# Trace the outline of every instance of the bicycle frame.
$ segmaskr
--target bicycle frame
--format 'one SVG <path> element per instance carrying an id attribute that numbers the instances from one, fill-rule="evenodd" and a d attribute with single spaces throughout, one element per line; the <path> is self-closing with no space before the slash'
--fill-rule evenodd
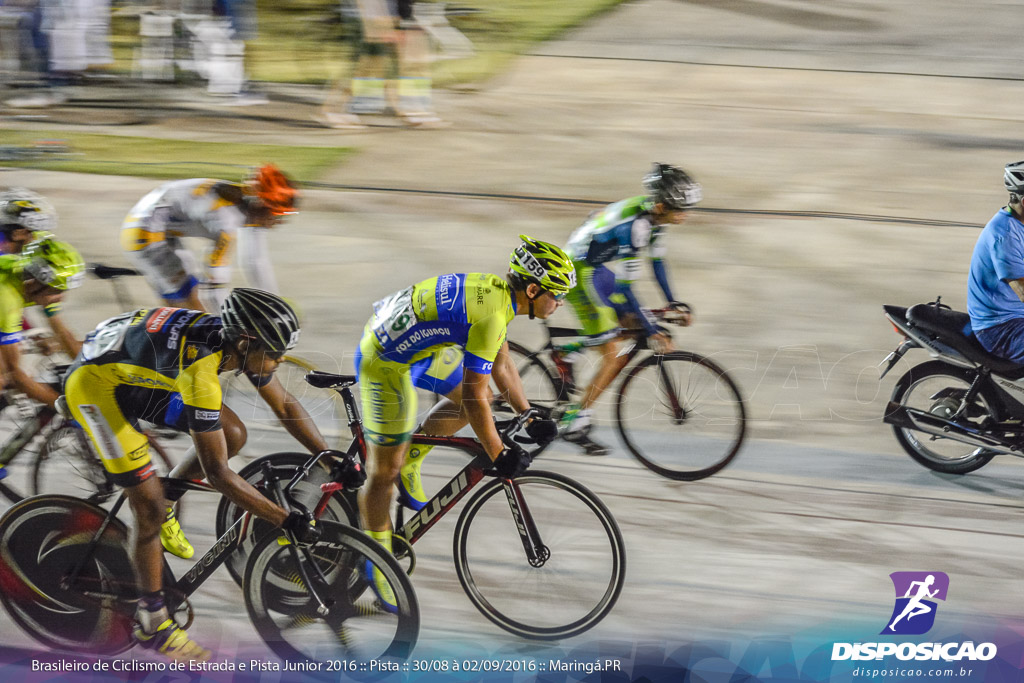
<path id="1" fill-rule="evenodd" d="M 171 612 L 184 602 L 227 560 L 228 556 L 238 548 L 246 536 L 252 515 L 248 513 L 239 517 L 201 558 L 179 578 L 175 578 L 165 557 L 163 557 L 164 590 L 171 601 Z M 103 534 L 128 498 L 123 491 L 93 536 L 81 559 L 62 582 L 62 589 L 78 588 L 76 581 L 92 555 Z M 293 499 L 291 492 L 295 485 L 307 476 L 310 469 L 320 460 L 321 455 L 312 456 L 304 467 L 299 469 L 283 489 L 280 480 L 273 478 L 268 465 L 265 474 L 274 485 L 273 489 L 278 501 L 286 501 L 295 508 L 302 510 L 302 505 Z M 322 598 L 298 556 L 300 551 L 306 555 L 307 561 L 311 560 L 308 548 L 298 546 L 289 531 L 284 533 L 291 542 L 288 547 L 306 587 L 320 606 L 321 613 L 325 614 L 334 601 Z M 194 490 L 218 493 L 216 489 L 204 482 L 184 479 L 162 478 L 165 490 L 172 495 Z M 123 600 L 126 596 L 82 590 L 83 594 L 95 597 Z M 327 582 L 314 561 L 310 562 L 322 583 Z M 180 596 L 181 601 L 174 605 L 173 601 Z"/>
<path id="2" fill-rule="evenodd" d="M 413 515 L 407 522 L 403 523 L 404 510 L 399 505 L 396 534 L 403 537 L 411 547 L 435 524 L 487 476 L 487 470 L 493 469 L 493 463 L 478 440 L 470 437 L 444 436 L 433 436 L 418 434 L 413 439 L 417 444 L 455 448 L 466 453 L 473 459 L 430 499 L 423 509 Z M 501 479 L 529 563 L 534 566 L 542 566 L 549 556 L 519 486 L 514 479 Z M 367 452 L 364 434 L 354 397 L 349 385 L 334 388 L 341 396 L 346 409 L 349 427 L 354 436 L 348 455 L 358 455 L 365 465 Z M 317 517 L 325 509 L 331 496 L 339 487 L 334 484 L 326 484 L 321 487 L 323 494 L 316 508 Z"/>

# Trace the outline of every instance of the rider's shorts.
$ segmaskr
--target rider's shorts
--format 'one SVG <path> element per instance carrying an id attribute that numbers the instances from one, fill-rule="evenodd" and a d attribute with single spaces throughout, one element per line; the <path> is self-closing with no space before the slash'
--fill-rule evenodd
<path id="1" fill-rule="evenodd" d="M 147 439 L 140 429 L 139 419 L 187 433 L 188 427 L 180 394 L 126 385 L 117 381 L 114 368 L 109 365 L 84 364 L 74 369 L 66 379 L 64 389 L 68 405 L 76 421 L 85 429 L 113 483 L 123 487 L 136 486 L 155 474 L 150 458 Z"/>
<path id="2" fill-rule="evenodd" d="M 461 384 L 463 373 L 463 350 L 457 347 L 442 347 L 432 354 L 410 364 L 388 360 L 380 356 L 373 331 L 366 328 L 355 358 L 360 389 L 364 431 L 367 439 L 379 445 L 390 446 L 409 441 L 418 421 L 416 388 L 447 395 Z"/>
<path id="3" fill-rule="evenodd" d="M 620 327 L 619 316 L 611 299 L 614 287 L 614 274 L 603 266 L 594 267 L 583 261 L 574 261 L 577 277 L 577 286 L 570 291 L 567 298 L 582 325 L 583 334 L 588 337 L 587 346 L 602 345 L 617 336 Z"/>
<path id="4" fill-rule="evenodd" d="M 153 289 L 166 300 L 184 300 L 198 284 L 198 280 L 190 271 L 176 251 L 184 248 L 178 239 L 168 239 L 163 231 L 150 232 L 145 225 L 138 222 L 127 222 L 121 232 L 121 243 L 126 255 L 134 268 L 141 272 Z"/>

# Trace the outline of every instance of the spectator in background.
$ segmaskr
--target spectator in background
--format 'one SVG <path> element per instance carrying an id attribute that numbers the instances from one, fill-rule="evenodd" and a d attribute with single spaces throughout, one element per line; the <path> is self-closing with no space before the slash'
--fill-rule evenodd
<path id="1" fill-rule="evenodd" d="M 358 129 L 364 127 L 358 115 L 394 113 L 408 125 L 416 127 L 434 127 L 444 124 L 433 112 L 429 71 L 430 52 L 426 36 L 415 20 L 413 12 L 414 0 L 355 0 L 360 27 L 360 36 L 355 52 L 355 65 L 350 79 L 341 78 L 329 92 L 315 118 L 324 125 L 338 129 Z"/>
<path id="2" fill-rule="evenodd" d="M 241 89 L 230 103 L 239 106 L 260 105 L 268 103 L 266 95 L 252 89 L 248 81 L 251 71 L 251 54 L 250 43 L 257 38 L 258 32 L 256 5 L 255 0 L 213 0 L 213 15 L 224 17 L 229 20 L 233 39 L 243 43 L 243 81 Z"/>

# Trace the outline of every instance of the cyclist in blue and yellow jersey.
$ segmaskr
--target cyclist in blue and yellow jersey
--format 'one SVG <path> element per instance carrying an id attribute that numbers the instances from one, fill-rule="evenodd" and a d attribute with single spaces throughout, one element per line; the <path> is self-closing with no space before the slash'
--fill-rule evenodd
<path id="1" fill-rule="evenodd" d="M 246 373 L 287 431 L 312 453 L 327 452 L 333 476 L 351 486 L 361 483 L 362 471 L 343 454 L 330 451 L 312 419 L 273 374 L 286 351 L 296 346 L 300 325 L 292 308 L 281 298 L 265 291 L 240 288 L 231 292 L 222 304 L 220 318 L 194 310 L 167 307 L 137 310 L 107 320 L 88 336 L 78 357 L 65 377 L 65 401 L 72 416 L 85 428 L 114 483 L 125 488 L 136 522 L 133 556 L 140 594 L 134 637 L 141 645 L 177 660 L 206 660 L 211 653 L 194 642 L 170 617 L 163 599 L 161 546 L 181 557 L 190 557 L 194 551 L 182 533 L 160 481 L 151 465 L 147 439 L 137 424 L 143 420 L 191 434 L 196 451 L 171 472 L 175 478 L 205 479 L 238 507 L 294 533 L 299 543 L 315 542 L 319 530 L 298 512 L 287 513 L 229 468 L 228 461 L 244 444 L 247 432 L 236 414 L 223 404 L 218 374 L 224 372 Z"/>
<path id="2" fill-rule="evenodd" d="M 576 281 L 573 266 L 566 254 L 556 246 L 521 235 L 522 242 L 512 253 L 507 277 L 481 273 L 459 273 L 430 278 L 378 301 L 364 332 L 356 357 L 368 454 L 368 479 L 359 499 L 364 527 L 371 536 L 391 551 L 392 532 L 389 508 L 395 481 L 399 482 L 401 503 L 418 510 L 427 502 L 420 480 L 420 465 L 430 447 L 410 446 L 417 417 L 416 387 L 444 395 L 419 430 L 428 435 L 450 435 L 469 423 L 502 476 L 518 476 L 530 463 L 523 450 L 506 449 L 492 419 L 490 377 L 519 414 L 530 408 L 506 341 L 507 326 L 517 314 L 546 319 L 556 310 Z M 376 569 L 373 584 L 385 609 L 396 607 L 389 586 Z"/>
<path id="3" fill-rule="evenodd" d="M 660 242 L 665 226 L 682 223 L 686 216 L 686 210 L 702 200 L 702 187 L 682 169 L 664 164 L 656 164 L 643 181 L 648 194 L 630 198 L 614 203 L 595 213 L 572 234 L 566 248 L 578 272 L 578 284 L 570 293 L 568 299 L 582 324 L 586 340 L 583 346 L 596 347 L 601 354 L 601 363 L 579 402 L 570 405 L 561 419 L 563 438 L 579 445 L 590 455 L 606 455 L 610 449 L 590 439 L 589 432 L 592 405 L 629 360 L 627 354 L 619 355 L 618 339 L 621 327 L 640 325 L 647 332 L 652 350 L 663 353 L 673 350 L 670 337 L 659 332 L 654 322 L 645 312 L 631 288 L 640 273 L 642 252 L 648 253 L 656 280 L 669 304 L 680 309 L 685 325 L 690 323 L 688 306 L 675 300 L 671 288 L 664 258 L 666 250 Z"/>
<path id="4" fill-rule="evenodd" d="M 59 395 L 52 387 L 36 380 L 22 365 L 21 348 L 25 308 L 35 305 L 42 307 L 50 327 L 61 348 L 72 357 L 77 353 L 81 344 L 65 324 L 60 313 L 62 300 L 68 290 L 79 286 L 84 278 L 84 264 L 79 254 L 70 245 L 47 237 L 29 242 L 20 253 L 0 256 L 0 390 L 12 386 L 33 400 L 53 407 Z M 0 466 L 0 480 L 6 476 L 6 469 Z"/>
<path id="5" fill-rule="evenodd" d="M 124 221 L 121 231 L 121 245 L 127 257 L 167 305 L 184 307 L 195 310 L 216 310 L 227 294 L 231 273 L 231 246 L 237 239 L 240 263 L 249 286 L 273 292 L 278 289 L 267 246 L 267 229 L 274 227 L 287 215 L 295 214 L 298 191 L 292 181 L 273 164 L 267 164 L 242 183 L 202 178 L 168 182 L 150 192 L 134 206 Z M 185 237 L 201 238 L 211 243 L 206 253 L 205 273 L 200 277 L 192 254 L 182 242 Z M 199 279 L 202 279 L 207 301 L 200 299 Z"/>

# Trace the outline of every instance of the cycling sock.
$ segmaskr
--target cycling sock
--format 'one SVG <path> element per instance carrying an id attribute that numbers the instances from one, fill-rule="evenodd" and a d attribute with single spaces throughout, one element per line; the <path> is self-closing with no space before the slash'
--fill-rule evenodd
<path id="1" fill-rule="evenodd" d="M 367 530 L 367 534 L 385 548 L 389 553 L 392 552 L 392 538 L 393 532 L 389 529 L 382 531 L 377 531 Z"/>
<path id="2" fill-rule="evenodd" d="M 400 473 L 400 502 L 413 510 L 421 510 L 429 499 L 422 488 L 421 469 L 422 460 L 432 449 L 433 445 L 422 445 L 413 443 L 410 447 Z"/>
<path id="3" fill-rule="evenodd" d="M 162 592 L 158 591 L 142 596 L 139 600 L 136 617 L 144 633 L 151 634 L 155 633 L 163 622 L 169 619 L 169 615 L 167 610 Z"/>

